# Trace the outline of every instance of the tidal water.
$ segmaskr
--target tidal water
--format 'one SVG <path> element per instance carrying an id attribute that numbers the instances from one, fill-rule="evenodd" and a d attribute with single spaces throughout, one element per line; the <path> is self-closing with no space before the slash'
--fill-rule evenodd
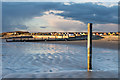
<path id="1" fill-rule="evenodd" d="M 2 44 L 2 74 L 3 76 L 14 73 L 34 73 L 51 72 L 60 72 L 76 70 L 87 70 L 87 47 L 82 47 L 78 45 L 63 44 L 59 44 L 40 42 L 6 42 L 4 41 L 0 44 Z M 93 48 L 93 53 L 92 58 L 93 56 L 92 62 L 93 66 L 93 70 L 97 71 L 101 70 L 102 71 L 117 71 L 118 69 L 118 51 L 116 50 L 107 49 L 99 48 Z"/>

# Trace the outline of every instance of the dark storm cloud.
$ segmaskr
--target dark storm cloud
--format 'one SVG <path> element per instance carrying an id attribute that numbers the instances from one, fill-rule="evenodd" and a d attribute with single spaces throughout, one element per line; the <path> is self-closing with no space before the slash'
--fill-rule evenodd
<path id="1" fill-rule="evenodd" d="M 100 5 L 89 3 L 77 3 L 70 5 L 64 5 L 63 3 L 49 2 L 35 2 L 37 3 L 33 2 L 11 2 L 5 3 L 5 1 L 2 5 L 2 22 L 3 26 L 2 30 L 5 31 L 12 31 L 16 28 L 21 29 L 27 29 L 27 26 L 21 27 L 19 26 L 24 24 L 21 24 L 26 21 L 31 19 L 36 16 L 40 16 L 44 15 L 43 12 L 50 10 L 61 10 L 65 12 L 63 13 L 55 14 L 58 15 L 62 16 L 67 19 L 68 18 L 72 18 L 73 20 L 77 20 L 81 21 L 85 23 L 92 22 L 96 24 L 100 24 L 103 23 L 101 24 L 115 23 L 117 24 L 118 7 L 116 6 L 111 7 L 107 7 Z M 53 14 L 52 12 L 51 14 Z"/>
<path id="2" fill-rule="evenodd" d="M 17 27 L 17 26 L 15 27 L 13 26 L 15 25 L 19 25 L 21 24 L 22 26 L 22 23 L 36 16 L 42 16 L 44 11 L 46 11 L 52 9 L 53 9 L 58 6 L 59 3 L 49 3 L 51 2 L 47 3 L 48 2 L 44 3 L 40 2 L 41 3 L 28 2 L 30 3 L 26 2 L 4 2 L 2 5 L 2 15 L 3 13 L 2 18 L 3 16 L 2 21 L 3 26 L 2 30 L 5 31 L 11 31 L 9 30 L 13 31 L 14 29 L 15 28 L 19 28 L 21 27 Z M 23 26 L 22 28 L 25 29 Z"/>
<path id="3" fill-rule="evenodd" d="M 40 26 L 40 28 L 48 28 L 45 26 Z"/>
<path id="4" fill-rule="evenodd" d="M 66 11 L 63 13 L 57 15 L 65 16 L 63 17 L 67 18 L 71 18 L 75 20 L 79 20 L 84 22 L 85 23 L 92 22 L 96 24 L 99 23 L 99 24 L 103 23 L 101 24 L 108 23 L 116 23 L 116 25 L 118 20 L 117 19 L 118 15 L 117 17 L 118 13 L 118 6 L 108 7 L 107 7 L 100 5 L 89 3 L 84 3 L 80 4 L 75 4 L 67 6 L 63 6 L 58 9 L 61 10 Z"/>

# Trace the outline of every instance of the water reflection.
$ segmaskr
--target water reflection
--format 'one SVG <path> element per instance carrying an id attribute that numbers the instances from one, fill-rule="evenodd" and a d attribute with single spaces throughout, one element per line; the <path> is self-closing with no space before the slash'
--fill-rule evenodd
<path id="1" fill-rule="evenodd" d="M 87 66 L 87 54 L 86 47 L 76 46 L 77 45 L 59 44 L 41 43 L 23 42 L 15 43 L 17 42 L 13 43 L 3 43 L 2 48 L 3 46 L 3 55 L 9 55 L 7 56 L 3 56 L 3 71 L 4 75 L 10 73 L 19 73 L 23 72 L 24 73 L 49 72 L 56 72 L 68 70 L 86 70 Z M 105 49 L 93 48 L 93 70 L 117 70 L 117 57 L 118 55 L 116 50 Z"/>

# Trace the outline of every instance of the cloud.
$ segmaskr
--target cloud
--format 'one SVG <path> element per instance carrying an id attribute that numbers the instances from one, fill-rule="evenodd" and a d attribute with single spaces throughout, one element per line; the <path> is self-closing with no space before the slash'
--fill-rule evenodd
<path id="1" fill-rule="evenodd" d="M 10 2 L 12 3 L 7 2 L 3 2 L 2 8 L 3 8 L 2 14 L 3 19 L 2 20 L 3 28 L 3 32 L 6 31 L 13 31 L 18 29 L 19 30 L 28 30 L 32 31 L 32 30 L 53 31 L 60 31 L 58 30 L 65 31 L 73 31 L 71 30 L 78 31 L 76 30 L 82 31 L 86 30 L 86 25 L 88 22 L 92 22 L 95 24 L 107 24 L 109 25 L 106 25 L 106 29 L 105 29 L 106 31 L 109 26 L 110 28 L 109 24 L 113 24 L 117 24 L 118 19 L 117 18 L 118 12 L 118 8 L 119 7 L 115 6 L 108 7 L 101 4 L 87 3 L 77 3 L 69 2 L 65 3 L 55 2 L 36 2 L 38 3 L 32 2 L 23 2 L 25 3 L 19 2 Z M 45 29 L 44 26 L 47 26 Z M 51 15 L 52 16 L 49 16 L 47 15 Z M 103 26 L 98 26 L 100 27 L 102 27 Z M 96 28 L 97 30 L 99 29 L 97 28 Z M 41 26 L 42 28 L 39 27 Z M 110 4 L 112 4 L 111 2 Z M 99 25 L 95 25 L 97 26 Z M 77 22 L 78 21 L 80 22 Z M 113 26 L 112 27 L 113 29 Z"/>
<path id="2" fill-rule="evenodd" d="M 118 31 L 118 24 L 114 24 L 113 23 L 109 24 L 94 24 L 93 27 L 93 31 L 101 31 L 110 32 L 114 32 Z"/>
<path id="3" fill-rule="evenodd" d="M 57 14 L 66 18 L 73 18 L 71 19 L 76 20 L 83 21 L 85 23 L 92 22 L 96 24 L 98 23 L 101 24 L 112 23 L 116 23 L 116 24 L 118 23 L 118 19 L 113 17 L 118 17 L 118 6 L 108 7 L 107 7 L 100 5 L 89 3 L 81 3 L 83 4 L 77 3 L 78 4 L 74 4 L 69 6 L 63 6 L 59 8 L 59 10 L 63 10 L 65 12 L 63 13 Z"/>
<path id="4" fill-rule="evenodd" d="M 65 12 L 63 11 L 54 10 L 50 10 L 43 13 L 47 15 L 50 14 L 57 14 Z"/>
<path id="5" fill-rule="evenodd" d="M 119 2 L 119 0 L 83 0 L 85 1 L 81 0 L 3 0 L 1 1 L 8 2 Z"/>
<path id="6" fill-rule="evenodd" d="M 40 26 L 40 28 L 48 28 L 45 26 Z"/>
<path id="7" fill-rule="evenodd" d="M 109 7 L 118 6 L 118 2 L 111 2 L 113 3 L 109 2 L 91 2 L 94 4 L 101 5 L 107 7 Z"/>
<path id="8" fill-rule="evenodd" d="M 3 2 L 2 7 L 2 22 L 3 26 L 2 30 L 3 32 L 5 31 L 9 31 L 6 29 L 12 30 L 10 31 L 14 31 L 14 25 L 21 25 L 19 24 L 23 25 L 23 23 L 28 21 L 34 17 L 36 16 L 40 16 L 44 15 L 43 11 L 44 12 L 54 8 L 58 6 L 59 3 L 49 3 L 45 2 L 47 3 L 41 3 L 43 2 L 38 3 L 30 2 L 31 3 L 24 2 L 26 3 L 18 2 L 10 2 L 12 3 L 8 2 Z"/>
<path id="9" fill-rule="evenodd" d="M 64 2 L 64 5 L 71 5 L 71 3 L 69 2 Z"/>

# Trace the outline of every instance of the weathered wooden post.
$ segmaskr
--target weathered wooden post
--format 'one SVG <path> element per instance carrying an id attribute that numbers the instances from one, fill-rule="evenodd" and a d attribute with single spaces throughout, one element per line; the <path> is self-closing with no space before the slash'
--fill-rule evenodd
<path id="1" fill-rule="evenodd" d="M 88 38 L 87 49 L 88 47 L 87 51 L 88 49 L 87 54 L 87 61 L 88 71 L 91 71 L 92 69 L 92 23 L 88 23 Z"/>

